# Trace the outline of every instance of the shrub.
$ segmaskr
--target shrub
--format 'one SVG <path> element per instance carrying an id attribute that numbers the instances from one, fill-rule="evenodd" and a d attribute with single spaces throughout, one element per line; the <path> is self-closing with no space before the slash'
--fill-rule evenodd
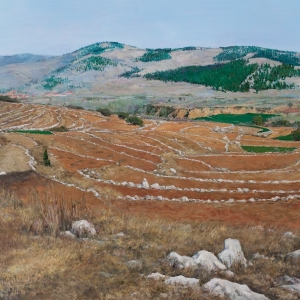
<path id="1" fill-rule="evenodd" d="M 0 95 L 0 101 L 5 102 L 20 102 L 18 100 L 14 98 L 10 98 L 9 96 Z"/>
<path id="2" fill-rule="evenodd" d="M 69 129 L 64 126 L 61 126 L 57 127 L 51 128 L 51 131 L 56 132 L 67 132 L 68 130 Z"/>
<path id="3" fill-rule="evenodd" d="M 129 114 L 125 112 L 120 112 L 119 111 L 118 116 L 120 119 L 124 119 L 124 120 L 128 118 L 129 116 Z"/>
<path id="4" fill-rule="evenodd" d="M 140 117 L 134 116 L 129 116 L 126 120 L 126 122 L 134 125 L 138 125 L 142 127 L 143 126 L 143 122 L 142 119 L 138 118 Z"/>
<path id="5" fill-rule="evenodd" d="M 291 134 L 294 140 L 296 141 L 300 141 L 300 128 L 299 128 L 295 130 L 291 133 Z"/>
<path id="6" fill-rule="evenodd" d="M 113 114 L 112 113 L 109 109 L 105 108 L 99 108 L 97 109 L 96 110 L 96 111 L 101 113 L 101 114 L 105 116 L 109 116 Z"/>
<path id="7" fill-rule="evenodd" d="M 260 115 L 256 115 L 258 116 L 254 116 L 252 120 L 253 123 L 259 126 L 263 125 L 264 123 L 263 117 Z"/>

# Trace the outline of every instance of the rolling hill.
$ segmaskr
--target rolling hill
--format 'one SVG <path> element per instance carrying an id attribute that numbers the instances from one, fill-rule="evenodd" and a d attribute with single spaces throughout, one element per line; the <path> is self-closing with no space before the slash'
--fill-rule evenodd
<path id="1" fill-rule="evenodd" d="M 140 99 L 157 99 L 167 97 L 177 99 L 186 94 L 192 101 L 202 98 L 245 98 L 254 93 L 266 96 L 271 95 L 281 97 L 299 97 L 300 60 L 299 53 L 251 46 L 238 46 L 215 48 L 194 47 L 154 49 L 143 49 L 115 42 L 103 42 L 93 44 L 79 49 L 71 53 L 53 57 L 27 54 L 0 57 L 0 91 L 4 93 L 14 90 L 18 92 L 40 97 L 59 96 L 63 97 L 68 90 L 79 99 L 88 97 L 92 99 L 110 97 L 116 98 L 126 96 L 138 97 Z"/>

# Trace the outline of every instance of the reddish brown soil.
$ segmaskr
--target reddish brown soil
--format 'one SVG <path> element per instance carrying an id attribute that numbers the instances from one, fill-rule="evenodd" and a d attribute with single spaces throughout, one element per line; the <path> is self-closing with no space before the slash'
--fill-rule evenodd
<path id="1" fill-rule="evenodd" d="M 1 179 L 1 186 L 14 192 L 25 201 L 29 201 L 33 190 L 39 194 L 55 195 L 68 201 L 72 201 L 80 205 L 86 204 L 93 209 L 101 210 L 101 207 L 109 207 L 119 214 L 129 214 L 142 216 L 148 218 L 164 218 L 179 221 L 216 221 L 225 222 L 230 224 L 249 225 L 269 225 L 293 229 L 300 229 L 300 202 L 296 201 L 272 203 L 222 204 L 177 203 L 173 203 L 154 201 L 129 201 L 125 200 L 108 202 L 100 201 L 94 197 L 92 193 L 86 193 L 71 187 L 67 187 L 61 184 L 47 179 L 31 171 L 3 176 Z"/>
<path id="2" fill-rule="evenodd" d="M 300 195 L 299 150 L 284 154 L 254 154 L 245 152 L 239 144 L 243 145 L 299 147 L 299 142 L 276 141 L 271 137 L 289 132 L 284 128 L 275 128 L 272 136 L 266 138 L 255 136 L 257 129 L 244 127 L 242 128 L 213 123 L 181 122 L 160 122 L 147 120 L 145 128 L 129 125 L 115 116 L 104 117 L 100 113 L 56 107 L 38 106 L 8 103 L 3 103 L 0 107 L 0 128 L 10 130 L 19 125 L 23 129 L 50 128 L 54 126 L 66 126 L 70 131 L 51 135 L 20 134 L 14 133 L 0 133 L 0 137 L 11 141 L 11 145 L 20 151 L 26 151 L 35 159 L 36 172 L 18 173 L 0 176 L 0 185 L 12 189 L 25 200 L 29 199 L 30 192 L 34 189 L 41 193 L 56 193 L 67 201 L 71 200 L 82 202 L 84 198 L 90 206 L 101 207 L 108 204 L 105 199 L 110 198 L 110 204 L 117 212 L 184 220 L 217 220 L 232 223 L 270 223 L 291 228 L 300 227 L 299 214 L 299 205 L 297 201 L 289 202 L 284 201 L 265 203 L 227 203 L 211 204 L 146 200 L 142 201 L 127 201 L 125 196 L 162 196 L 170 199 L 186 197 L 190 199 L 219 200 L 269 199 L 276 196 L 285 197 L 291 195 Z M 175 190 L 155 189 L 145 189 L 119 185 L 124 181 L 140 184 L 145 177 L 150 184 L 157 183 L 161 186 L 175 185 Z M 46 147 L 52 164 L 51 168 L 44 167 L 42 157 Z M 93 193 L 81 191 L 90 188 L 94 189 L 102 195 L 96 199 Z M 52 180 L 53 177 L 62 182 L 75 184 L 79 189 L 61 184 Z M 229 132 L 216 132 L 216 126 L 226 127 Z M 202 192 L 190 190 L 196 188 L 211 190 Z M 80 172 L 87 174 L 92 178 L 82 176 Z M 112 180 L 104 184 L 103 180 Z M 244 188 L 244 193 L 237 190 Z M 122 197 L 116 201 L 117 195 Z"/>

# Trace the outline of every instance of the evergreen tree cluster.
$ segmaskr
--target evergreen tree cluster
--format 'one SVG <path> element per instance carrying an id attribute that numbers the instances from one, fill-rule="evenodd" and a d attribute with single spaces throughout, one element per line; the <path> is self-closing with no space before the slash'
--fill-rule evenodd
<path id="1" fill-rule="evenodd" d="M 131 69 L 133 70 L 127 71 L 125 72 L 120 75 L 120 77 L 130 78 L 131 77 L 138 77 L 140 76 L 136 73 L 139 73 L 141 70 L 139 68 L 135 67 L 133 68 Z"/>
<path id="2" fill-rule="evenodd" d="M 226 90 L 235 92 L 239 91 L 246 92 L 250 90 L 250 85 L 248 81 L 244 82 L 248 76 L 258 69 L 258 64 L 247 64 L 247 61 L 243 60 L 238 60 L 223 64 L 217 64 L 205 66 L 191 66 L 178 68 L 173 70 L 161 71 L 143 76 L 147 79 L 157 80 L 178 82 L 182 81 L 194 84 L 201 84 L 206 86 L 210 86 L 217 90 Z"/>
<path id="3" fill-rule="evenodd" d="M 170 52 L 171 54 L 172 50 L 171 48 L 164 48 L 162 49 L 146 49 L 147 51 L 140 57 L 135 60 L 137 61 L 148 62 L 155 61 L 159 61 L 169 59 L 171 59 Z"/>
<path id="4" fill-rule="evenodd" d="M 56 86 L 60 84 L 66 83 L 69 80 L 66 78 L 57 77 L 53 75 L 52 75 L 44 80 L 43 88 L 47 90 L 51 90 Z"/>
<path id="5" fill-rule="evenodd" d="M 116 63 L 110 59 L 99 56 L 91 56 L 89 57 L 81 60 L 77 62 L 73 65 L 72 64 L 71 69 L 75 70 L 78 72 L 85 72 L 93 70 L 98 71 L 103 71 L 105 67 L 110 65 L 113 66 L 117 66 L 117 63 Z"/>
<path id="6" fill-rule="evenodd" d="M 114 48 L 118 48 L 120 49 L 124 48 L 124 45 L 120 43 L 116 42 L 100 42 L 102 43 L 97 43 L 81 48 L 78 50 L 77 59 L 81 58 L 87 55 L 97 55 L 101 54 L 106 51 L 116 49 Z"/>
<path id="7" fill-rule="evenodd" d="M 282 63 L 296 66 L 300 66 L 300 58 L 297 54 L 297 52 L 287 51 L 283 51 L 272 49 L 263 48 L 254 46 L 231 46 L 227 47 L 221 47 L 223 51 L 221 53 L 214 57 L 215 60 L 220 62 L 223 61 L 240 59 L 244 57 L 250 53 L 254 53 L 253 58 L 266 58 L 278 61 Z"/>
<path id="8" fill-rule="evenodd" d="M 262 64 L 253 75 L 253 83 L 252 88 L 256 90 L 256 92 L 264 90 L 273 89 L 287 89 L 294 88 L 294 84 L 289 85 L 283 81 L 288 77 L 300 76 L 300 70 L 295 69 L 294 65 L 288 65 L 284 64 L 277 66 L 272 67 L 268 64 Z"/>

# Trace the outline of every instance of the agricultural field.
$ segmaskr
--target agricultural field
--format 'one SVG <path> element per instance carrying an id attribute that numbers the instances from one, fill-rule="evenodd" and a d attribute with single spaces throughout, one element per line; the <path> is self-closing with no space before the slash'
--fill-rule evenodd
<path id="1" fill-rule="evenodd" d="M 158 120 L 146 120 L 143 127 L 130 125 L 115 115 L 105 117 L 98 112 L 37 105 L 26 105 L 18 103 L 2 103 L 0 113 L 1 137 L 5 142 L 0 148 L 2 153 L 15 153 L 16 158 L 24 161 L 22 171 L 33 171 L 46 178 L 63 186 L 70 186 L 93 195 L 96 199 L 111 198 L 122 202 L 168 203 L 219 204 L 237 203 L 244 205 L 266 201 L 290 201 L 300 196 L 299 163 L 299 142 L 287 140 L 276 140 L 276 136 L 282 136 L 283 129 L 277 126 L 273 131 L 263 132 L 259 128 L 210 122 L 170 122 Z M 11 172 L 21 171 L 4 154 L 0 161 L 0 172 L 5 177 Z M 48 151 L 52 167 L 44 167 L 42 159 L 45 148 Z M 65 132 L 55 131 L 54 128 L 65 128 Z"/>
<path id="2" fill-rule="evenodd" d="M 3 247 L 1 262 L 2 267 L 0 296 L 9 299 L 101 299 L 222 299 L 210 297 L 203 289 L 173 287 L 163 280 L 154 281 L 147 275 L 157 272 L 170 276 L 195 277 L 198 285 L 203 285 L 216 276 L 247 285 L 255 292 L 266 295 L 270 299 L 297 299 L 294 294 L 289 294 L 275 281 L 285 275 L 299 276 L 299 267 L 283 259 L 283 255 L 299 248 L 299 237 L 287 243 L 283 235 L 286 231 L 299 232 L 300 185 L 299 174 L 300 155 L 298 142 L 290 140 L 276 140 L 276 137 L 290 134 L 293 128 L 273 127 L 267 132 L 260 132 L 261 128 L 209 121 L 167 121 L 146 119 L 143 127 L 131 125 L 116 115 L 104 116 L 99 112 L 52 106 L 2 102 L 0 106 L 0 242 Z M 172 251 L 191 256 L 199 250 L 207 250 L 217 254 L 228 237 L 239 238 L 250 266 L 245 269 L 235 265 L 231 269 L 235 274 L 218 271 L 207 273 L 189 268 L 182 269 L 166 261 Z M 73 220 L 86 219 L 96 224 L 94 238 L 61 236 L 70 228 Z M 258 252 L 271 257 L 268 261 L 258 257 Z M 48 158 L 51 164 L 44 165 Z M 292 234 L 285 238 L 292 239 Z M 275 151 L 259 151 L 263 149 Z"/>

